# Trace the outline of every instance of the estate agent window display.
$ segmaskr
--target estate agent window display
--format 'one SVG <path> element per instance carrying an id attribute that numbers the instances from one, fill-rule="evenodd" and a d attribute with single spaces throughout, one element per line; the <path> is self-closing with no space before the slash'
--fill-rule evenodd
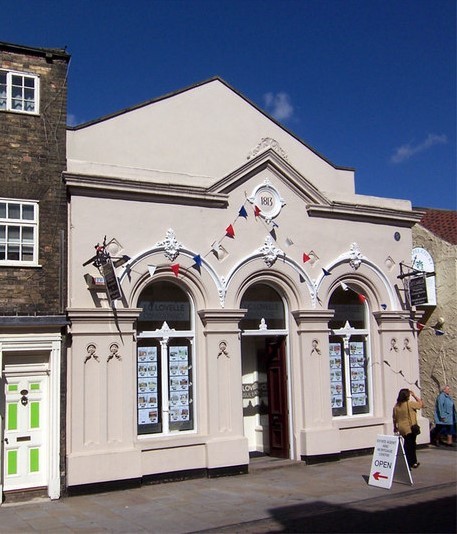
<path id="1" fill-rule="evenodd" d="M 137 366 L 137 435 L 161 435 L 194 429 L 193 400 L 193 356 L 192 351 L 194 335 L 191 317 L 192 306 L 187 294 L 175 284 L 167 282 L 158 282 L 149 286 L 141 293 L 138 304 L 143 310 L 138 321 Z"/>
<path id="2" fill-rule="evenodd" d="M 369 331 L 367 327 L 368 319 L 368 306 L 364 299 L 360 300 L 360 295 L 349 289 L 337 288 L 330 299 L 329 308 L 335 310 L 335 314 L 329 325 L 331 330 L 329 342 L 329 352 L 332 412 L 334 417 L 345 416 L 354 416 L 371 413 L 369 388 L 370 390 L 371 371 L 368 365 L 369 357 Z"/>

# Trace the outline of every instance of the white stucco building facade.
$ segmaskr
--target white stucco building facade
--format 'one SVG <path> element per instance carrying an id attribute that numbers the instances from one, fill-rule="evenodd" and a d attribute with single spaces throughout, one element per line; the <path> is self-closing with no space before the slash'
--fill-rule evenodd
<path id="1" fill-rule="evenodd" d="M 69 193 L 69 290 L 68 313 L 72 328 L 68 360 L 67 486 L 71 488 L 100 483 L 246 471 L 253 455 L 266 454 L 311 462 L 373 447 L 377 434 L 392 433 L 391 413 L 399 388 L 418 385 L 419 369 L 414 313 L 406 309 L 399 274 L 399 263 L 410 261 L 412 245 L 411 228 L 419 218 L 407 201 L 362 196 L 355 193 L 354 170 L 337 167 L 282 127 L 218 78 L 67 131 L 68 166 L 64 177 Z M 117 258 L 127 255 L 129 260 L 115 268 L 121 295 L 111 303 L 97 267 L 87 262 L 106 235 L 108 253 Z"/>

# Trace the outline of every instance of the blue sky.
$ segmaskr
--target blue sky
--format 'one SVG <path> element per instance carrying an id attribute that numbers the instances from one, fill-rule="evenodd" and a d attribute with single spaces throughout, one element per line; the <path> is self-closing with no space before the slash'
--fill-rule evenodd
<path id="1" fill-rule="evenodd" d="M 356 191 L 361 194 L 410 199 L 414 206 L 457 209 L 456 174 L 456 2 L 452 0 L 86 0 L 4 0 L 0 23 L 0 40 L 29 46 L 66 47 L 70 55 L 68 112 L 70 124 L 79 124 L 189 86 L 218 75 L 336 165 L 356 169 Z"/>

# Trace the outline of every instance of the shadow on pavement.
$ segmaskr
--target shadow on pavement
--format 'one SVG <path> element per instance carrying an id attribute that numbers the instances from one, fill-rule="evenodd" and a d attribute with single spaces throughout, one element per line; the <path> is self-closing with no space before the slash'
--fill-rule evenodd
<path id="1" fill-rule="evenodd" d="M 347 506 L 331 506 L 327 503 L 321 503 L 315 502 L 310 505 L 304 504 L 272 509 L 269 511 L 275 524 L 283 527 L 282 532 L 299 533 L 396 533 L 453 533 L 457 532 L 456 509 L 456 496 L 452 495 L 425 502 L 415 503 L 382 510 L 363 510 L 364 503 L 358 503 L 358 509 Z M 258 530 L 255 532 L 281 531 L 276 529 Z"/>

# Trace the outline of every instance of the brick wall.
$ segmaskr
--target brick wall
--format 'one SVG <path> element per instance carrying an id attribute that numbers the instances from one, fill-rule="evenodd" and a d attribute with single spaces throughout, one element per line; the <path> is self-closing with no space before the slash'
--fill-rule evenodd
<path id="1" fill-rule="evenodd" d="M 66 228 L 67 224 L 66 193 L 61 176 L 66 164 L 66 127 L 67 71 L 69 56 L 62 51 L 52 51 L 45 49 L 30 49 L 0 44 L 0 68 L 40 75 L 40 112 L 38 116 L 0 111 L 0 198 L 39 201 L 39 267 L 24 268 L 0 266 L 0 315 L 10 315 L 61 314 L 65 308 L 66 280 Z"/>

